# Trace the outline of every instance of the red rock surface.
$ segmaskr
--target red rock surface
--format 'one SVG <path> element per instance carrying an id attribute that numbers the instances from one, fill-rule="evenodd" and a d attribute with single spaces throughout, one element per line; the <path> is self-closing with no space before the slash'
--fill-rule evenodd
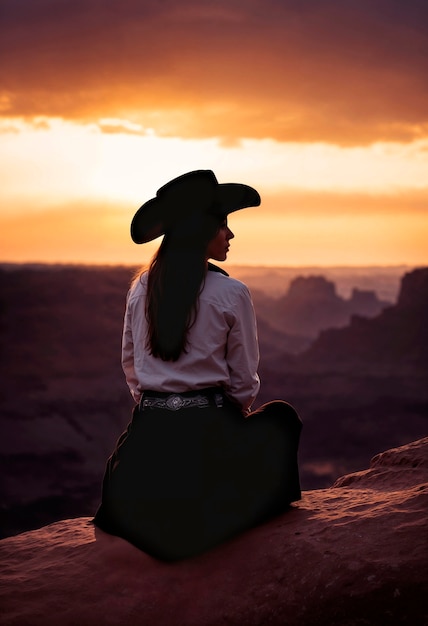
<path id="1" fill-rule="evenodd" d="M 66 520 L 1 541 L 0 622 L 1 626 L 172 626 L 265 626 L 328 626 L 398 625 L 423 626 L 428 623 L 426 593 L 428 580 L 427 551 L 428 438 L 376 455 L 368 470 L 340 478 L 331 489 L 304 492 L 302 501 L 289 512 L 199 557 L 171 565 L 154 560 L 121 539 L 107 535 L 92 526 L 88 517 Z"/>

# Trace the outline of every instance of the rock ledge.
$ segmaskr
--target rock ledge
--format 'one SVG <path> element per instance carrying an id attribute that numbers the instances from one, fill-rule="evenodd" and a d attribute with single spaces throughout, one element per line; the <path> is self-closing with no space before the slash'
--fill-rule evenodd
<path id="1" fill-rule="evenodd" d="M 171 565 L 158 562 L 121 539 L 107 535 L 92 526 L 89 517 L 66 520 L 0 541 L 1 576 L 0 581 L 1 625 L 6 626 L 126 626 L 265 626 L 330 626 L 397 625 L 422 626 L 428 619 L 425 599 L 428 580 L 426 531 L 428 482 L 428 442 L 427 438 L 375 456 L 368 470 L 340 478 L 331 489 L 304 492 L 302 501 L 285 514 L 199 557 Z"/>

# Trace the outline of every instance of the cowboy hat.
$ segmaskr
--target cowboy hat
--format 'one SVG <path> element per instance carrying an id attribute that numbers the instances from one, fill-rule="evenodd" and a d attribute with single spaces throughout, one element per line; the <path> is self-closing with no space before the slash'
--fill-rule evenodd
<path id="1" fill-rule="evenodd" d="M 160 236 L 174 227 L 174 225 L 196 212 L 203 212 L 221 215 L 225 215 L 243 208 L 260 205 L 260 196 L 254 188 L 240 183 L 229 183 L 219 184 L 212 170 L 196 170 L 182 175 L 170 181 L 158 190 L 155 197 L 144 203 L 138 210 L 134 216 L 131 225 L 131 236 L 134 242 L 139 244 L 148 242 Z"/>

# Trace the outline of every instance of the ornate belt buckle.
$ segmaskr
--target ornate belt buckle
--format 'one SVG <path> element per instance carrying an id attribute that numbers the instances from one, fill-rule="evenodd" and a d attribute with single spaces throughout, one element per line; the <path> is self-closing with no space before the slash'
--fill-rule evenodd
<path id="1" fill-rule="evenodd" d="M 166 405 L 169 410 L 173 410 L 174 411 L 178 410 L 183 407 L 184 403 L 184 399 L 177 395 L 170 395 L 166 400 Z"/>

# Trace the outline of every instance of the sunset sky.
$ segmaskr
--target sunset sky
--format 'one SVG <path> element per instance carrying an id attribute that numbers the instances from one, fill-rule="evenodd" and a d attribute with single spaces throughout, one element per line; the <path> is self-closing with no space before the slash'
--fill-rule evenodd
<path id="1" fill-rule="evenodd" d="M 230 225 L 236 234 L 228 259 L 233 264 L 278 265 L 428 265 L 428 3 L 423 0 L 107 0 L 0 0 L 0 261 L 84 262 L 133 264 L 147 262 L 159 242 L 140 247 L 131 242 L 128 225 L 136 209 L 169 179 L 192 169 L 212 168 L 220 182 L 244 182 L 258 188 L 263 205 L 231 215 Z"/>

